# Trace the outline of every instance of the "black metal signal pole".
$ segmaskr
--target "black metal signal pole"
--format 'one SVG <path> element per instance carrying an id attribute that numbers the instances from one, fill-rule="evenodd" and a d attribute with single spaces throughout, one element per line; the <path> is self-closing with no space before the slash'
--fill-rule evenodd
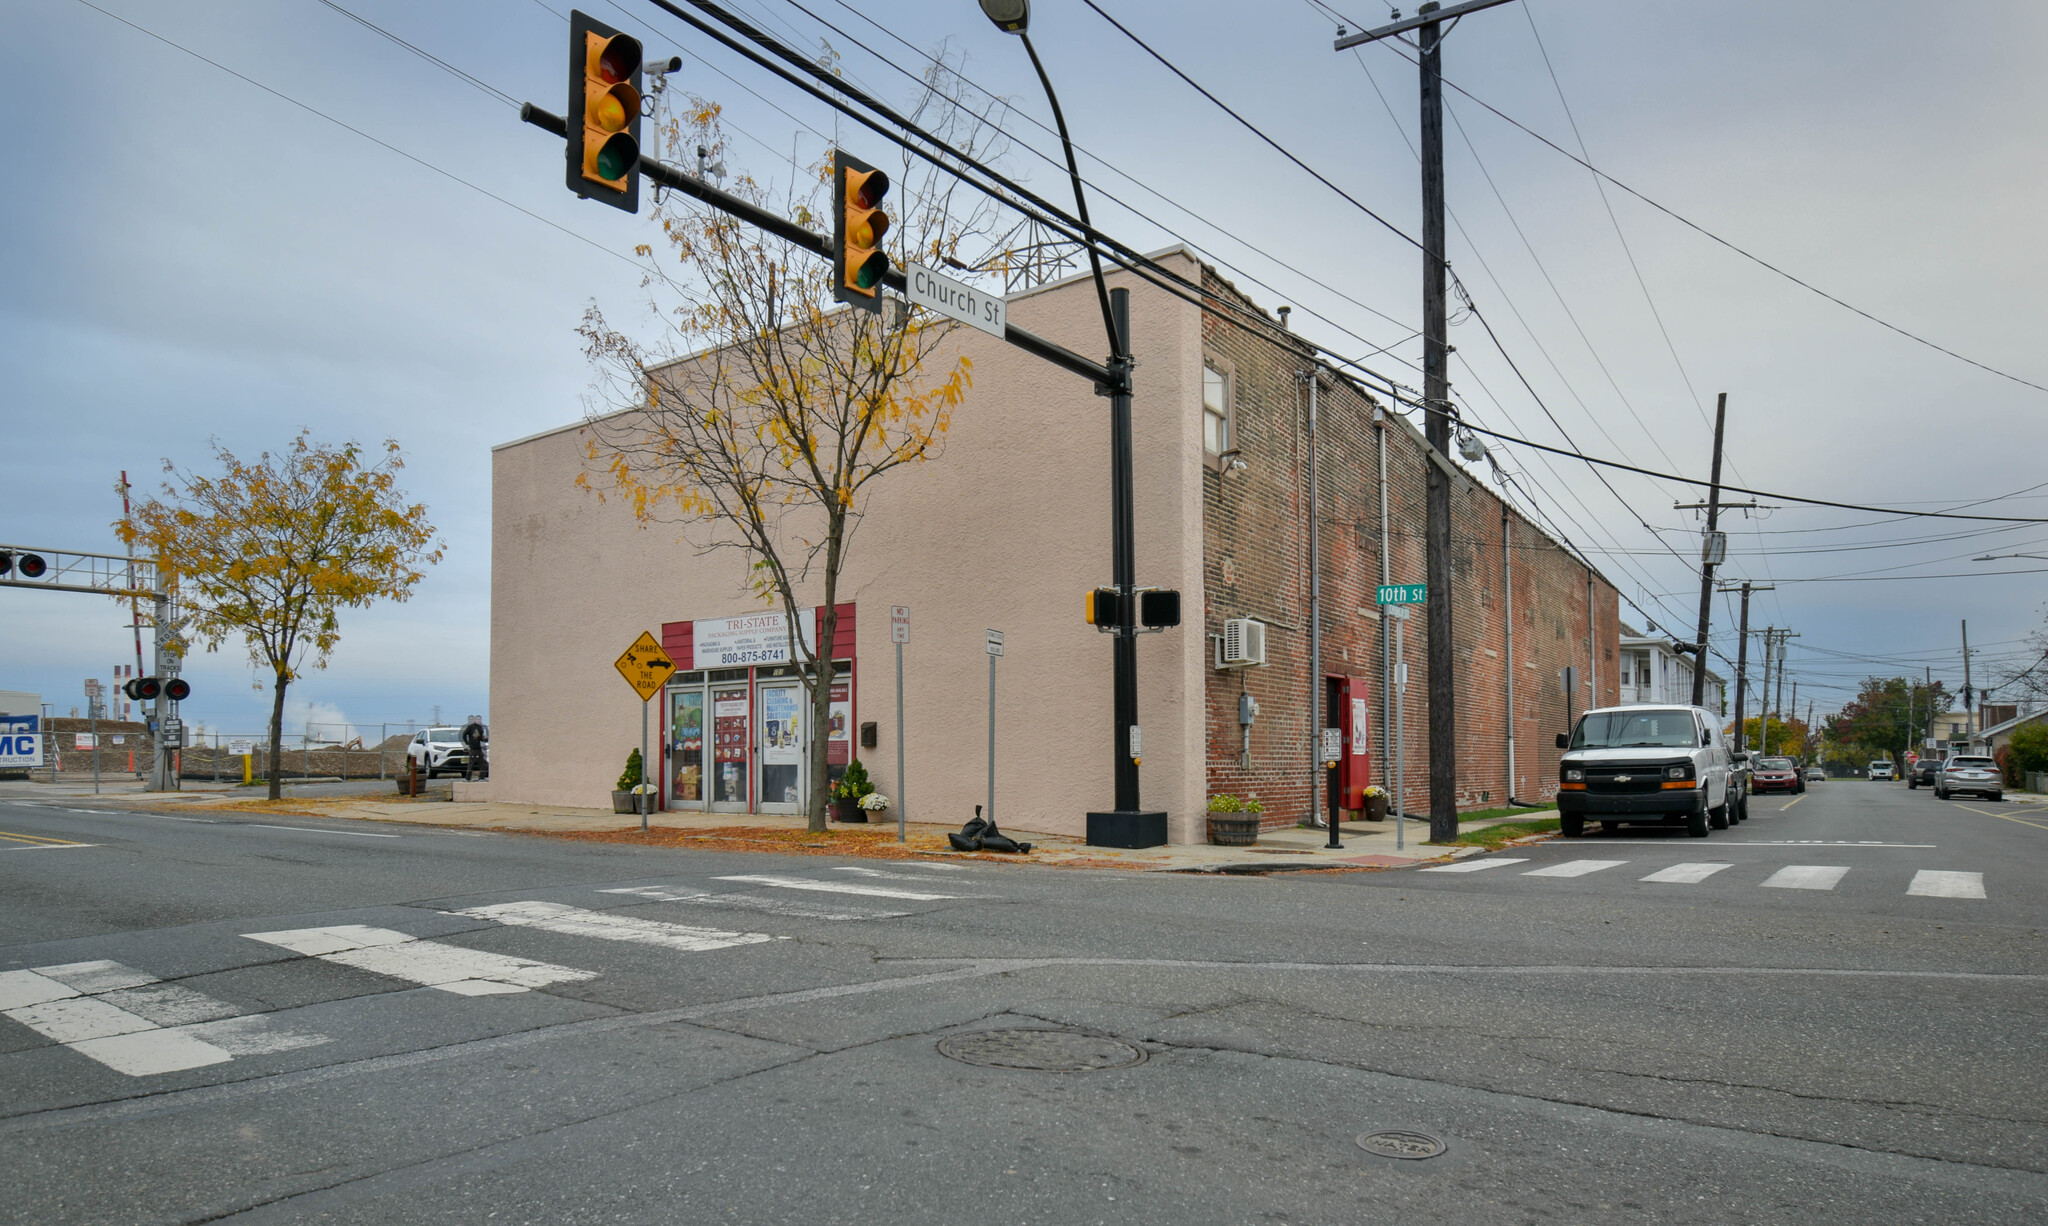
<path id="1" fill-rule="evenodd" d="M 1415 16 L 1358 34 L 1340 33 L 1334 45 L 1338 52 L 1412 30 L 1419 31 L 1423 229 L 1423 312 L 1425 437 L 1440 456 L 1448 453 L 1452 435 L 1447 363 L 1448 359 L 1445 241 L 1445 194 L 1443 170 L 1441 44 L 1445 23 L 1508 0 L 1468 0 L 1445 8 L 1431 0 L 1419 6 Z M 1448 843 L 1457 836 L 1457 759 L 1452 571 L 1450 561 L 1450 479 L 1441 465 L 1428 466 L 1425 527 L 1428 725 L 1431 841 Z"/>

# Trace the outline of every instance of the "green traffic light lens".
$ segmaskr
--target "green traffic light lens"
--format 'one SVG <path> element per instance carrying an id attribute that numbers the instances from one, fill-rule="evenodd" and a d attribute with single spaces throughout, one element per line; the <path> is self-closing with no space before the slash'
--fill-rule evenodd
<path id="1" fill-rule="evenodd" d="M 601 177 L 608 180 L 620 179 L 631 173 L 637 162 L 638 155 L 637 144 L 624 132 L 615 134 L 606 141 L 599 151 L 596 161 L 596 169 Z"/>
<path id="2" fill-rule="evenodd" d="M 883 281 L 889 266 L 889 259 L 884 253 L 876 252 L 862 263 L 856 275 L 856 285 L 863 290 L 871 290 Z"/>

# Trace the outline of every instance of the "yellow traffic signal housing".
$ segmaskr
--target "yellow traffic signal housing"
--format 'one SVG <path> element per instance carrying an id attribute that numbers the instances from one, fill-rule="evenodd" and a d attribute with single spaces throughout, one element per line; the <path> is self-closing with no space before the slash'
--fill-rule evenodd
<path id="1" fill-rule="evenodd" d="M 834 254 L 834 299 L 874 312 L 880 312 L 881 291 L 889 269 L 889 258 L 880 246 L 891 221 L 880 206 L 891 184 L 886 174 L 840 151 L 835 151 L 834 164 L 835 245 Z"/>
<path id="2" fill-rule="evenodd" d="M 1122 607 L 1120 594 L 1113 588 L 1097 588 L 1089 591 L 1085 597 L 1085 621 L 1101 629 L 1110 630 L 1120 627 L 1122 623 Z"/>
<path id="3" fill-rule="evenodd" d="M 578 194 L 637 214 L 642 48 L 638 40 L 575 10 L 571 16 L 570 75 L 567 122 L 568 150 L 567 184 Z"/>

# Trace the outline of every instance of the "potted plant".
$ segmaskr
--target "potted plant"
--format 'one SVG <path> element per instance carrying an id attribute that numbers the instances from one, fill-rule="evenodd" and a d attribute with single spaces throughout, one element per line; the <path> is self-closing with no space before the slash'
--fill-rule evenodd
<path id="1" fill-rule="evenodd" d="M 643 790 L 648 791 L 654 790 L 643 783 L 643 762 L 639 749 L 633 748 L 627 757 L 624 770 L 619 778 L 612 794 L 615 814 L 637 814 L 636 793 Z"/>
<path id="2" fill-rule="evenodd" d="M 860 800 L 859 805 L 866 815 L 866 820 L 873 821 L 879 821 L 890 805 L 889 797 L 878 792 L 872 792 Z"/>
<path id="3" fill-rule="evenodd" d="M 853 758 L 839 780 L 833 785 L 832 792 L 836 821 L 867 823 L 868 815 L 862 804 L 864 799 L 876 791 L 864 766 L 858 758 Z"/>
<path id="4" fill-rule="evenodd" d="M 1390 801 L 1389 795 L 1385 789 L 1378 785 L 1370 785 L 1364 789 L 1365 809 L 1365 818 L 1369 821 L 1384 821 L 1388 817 Z"/>
<path id="5" fill-rule="evenodd" d="M 1255 843 L 1260 827 L 1263 805 L 1253 794 L 1241 799 L 1231 794 L 1218 794 L 1210 797 L 1208 804 L 1208 825 L 1209 839 L 1212 844 L 1230 846 L 1249 846 Z"/>

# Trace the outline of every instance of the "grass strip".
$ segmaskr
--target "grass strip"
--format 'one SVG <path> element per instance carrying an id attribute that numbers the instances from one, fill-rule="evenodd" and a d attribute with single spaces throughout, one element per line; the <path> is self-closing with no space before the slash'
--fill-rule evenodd
<path id="1" fill-rule="evenodd" d="M 1553 817 L 1502 823 L 1476 830 L 1461 832 L 1452 843 L 1431 843 L 1432 846 L 1480 846 L 1490 851 L 1498 850 L 1513 840 L 1534 834 L 1555 833 L 1559 828 L 1559 819 Z"/>

